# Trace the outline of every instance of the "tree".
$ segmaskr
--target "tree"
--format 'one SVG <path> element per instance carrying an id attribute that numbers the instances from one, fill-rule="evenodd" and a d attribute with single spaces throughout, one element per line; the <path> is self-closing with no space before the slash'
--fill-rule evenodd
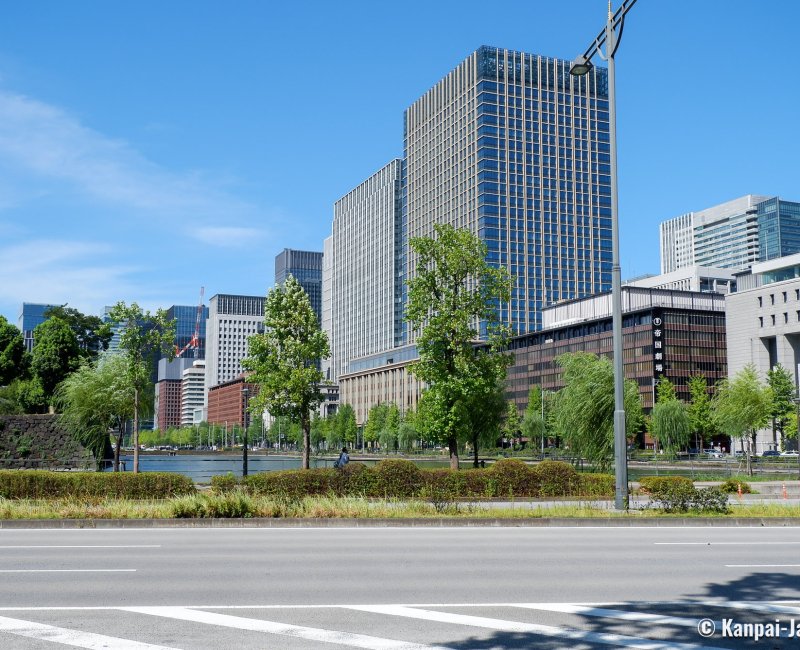
<path id="1" fill-rule="evenodd" d="M 770 414 L 772 421 L 773 442 L 777 449 L 778 445 L 777 433 L 779 430 L 781 438 L 780 443 L 783 448 L 787 424 L 795 410 L 794 399 L 796 392 L 796 388 L 789 372 L 781 364 L 777 364 L 767 372 L 767 383 L 772 393 L 771 397 Z"/>
<path id="2" fill-rule="evenodd" d="M 31 367 L 33 374 L 38 377 L 47 400 L 51 399 L 57 385 L 80 366 L 80 355 L 77 337 L 67 323 L 59 318 L 51 318 L 36 326 L 34 330 L 34 344 Z"/>
<path id="3" fill-rule="evenodd" d="M 502 430 L 503 436 L 509 440 L 510 447 L 513 447 L 515 439 L 520 435 L 522 425 L 522 421 L 519 415 L 516 405 L 512 402 L 507 402 L 505 410 L 505 417 L 503 423 Z"/>
<path id="4" fill-rule="evenodd" d="M 0 315 L 0 386 L 5 386 L 11 383 L 14 379 L 26 377 L 29 361 L 21 332 L 4 317 Z"/>
<path id="5" fill-rule="evenodd" d="M 94 363 L 85 361 L 78 370 L 70 375 L 59 385 L 55 395 L 55 401 L 59 408 L 62 422 L 85 447 L 92 450 L 98 462 L 105 458 L 107 449 L 110 445 L 110 431 L 117 433 L 114 448 L 114 471 L 118 471 L 121 446 L 126 424 L 134 415 L 135 403 L 135 389 L 126 365 L 126 359 L 119 355 L 106 355 Z"/>
<path id="6" fill-rule="evenodd" d="M 733 378 L 722 380 L 719 385 L 713 401 L 715 416 L 720 428 L 733 438 L 748 441 L 746 449 L 747 473 L 752 475 L 751 457 L 752 453 L 752 443 L 757 431 L 765 426 L 769 420 L 772 398 L 770 389 L 762 384 L 753 365 L 749 364 L 735 374 Z"/>
<path id="7" fill-rule="evenodd" d="M 403 415 L 402 420 L 398 428 L 397 439 L 399 449 L 410 452 L 418 438 L 418 435 L 415 424 L 415 413 L 410 410 Z"/>
<path id="8" fill-rule="evenodd" d="M 557 426 L 571 450 L 603 470 L 610 468 L 614 445 L 614 413 L 615 407 L 613 365 L 609 359 L 584 352 L 562 354 L 555 360 L 563 369 L 564 386 L 554 404 Z M 623 397 L 626 414 L 626 432 L 628 436 L 635 434 L 643 424 L 643 415 L 637 383 L 625 379 Z"/>
<path id="9" fill-rule="evenodd" d="M 665 377 L 661 376 L 660 380 L 657 386 L 657 400 L 652 412 L 652 433 L 662 448 L 668 455 L 672 455 L 688 442 L 691 431 L 691 423 L 685 405 L 677 399 L 674 385 Z"/>
<path id="10" fill-rule="evenodd" d="M 473 393 L 466 409 L 466 423 L 465 436 L 472 449 L 473 457 L 473 467 L 477 468 L 479 464 L 479 451 L 481 447 L 495 446 L 500 433 L 502 419 L 507 410 L 507 405 L 504 393 L 504 381 L 498 381 L 488 393 Z"/>
<path id="11" fill-rule="evenodd" d="M 385 416 L 383 426 L 378 434 L 378 441 L 387 454 L 397 448 L 397 436 L 400 423 L 400 413 L 396 404 L 392 403 L 385 408 Z"/>
<path id="12" fill-rule="evenodd" d="M 96 360 L 99 354 L 108 349 L 109 343 L 112 337 L 112 332 L 108 323 L 104 323 L 98 316 L 86 315 L 74 308 L 69 307 L 65 304 L 61 306 L 55 306 L 48 309 L 44 312 L 45 319 L 58 318 L 67 323 L 74 333 L 77 339 L 81 358 L 89 360 Z"/>
<path id="13" fill-rule="evenodd" d="M 336 430 L 339 442 L 333 449 L 338 448 L 340 444 L 344 443 L 354 445 L 357 441 L 357 433 L 358 429 L 354 409 L 350 404 L 345 403 L 340 406 L 334 418 L 334 427 Z"/>
<path id="14" fill-rule="evenodd" d="M 369 410 L 367 416 L 367 420 L 364 427 L 364 442 L 374 443 L 378 441 L 380 434 L 384 428 L 386 420 L 388 408 L 386 404 L 379 403 L 372 406 Z"/>
<path id="15" fill-rule="evenodd" d="M 687 407 L 691 430 L 694 434 L 698 449 L 702 449 L 705 443 L 710 440 L 718 432 L 712 408 L 712 401 L 708 391 L 707 380 L 704 375 L 696 375 L 689 378 L 688 385 L 691 400 Z"/>
<path id="16" fill-rule="evenodd" d="M 530 388 L 528 398 L 528 403 L 522 420 L 521 429 L 524 436 L 528 438 L 529 444 L 533 447 L 534 440 L 541 441 L 543 448 L 546 431 L 546 423 L 544 403 L 544 395 L 540 386 L 535 385 Z"/>
<path id="17" fill-rule="evenodd" d="M 139 428 L 140 416 L 145 411 L 142 407 L 144 394 L 150 383 L 150 374 L 155 354 L 159 352 L 171 360 L 174 356 L 175 321 L 167 318 L 166 310 L 158 309 L 155 314 L 145 311 L 135 302 L 128 306 L 120 300 L 110 311 L 109 318 L 111 324 L 120 327 L 119 342 L 119 350 L 125 361 L 123 368 L 129 382 L 133 387 L 133 412 L 134 474 L 139 472 Z"/>
<path id="18" fill-rule="evenodd" d="M 508 328 L 498 323 L 498 303 L 510 301 L 511 277 L 505 268 L 493 268 L 486 260 L 487 248 L 473 233 L 444 224 L 435 224 L 433 237 L 411 238 L 410 245 L 416 257 L 416 275 L 409 283 L 406 317 L 413 328 L 419 332 L 417 343 L 419 359 L 411 365 L 410 371 L 428 385 L 427 394 L 426 418 L 448 446 L 451 469 L 458 470 L 458 433 L 464 429 L 463 412 L 472 394 L 487 394 L 505 374 L 511 357 L 500 352 L 508 335 Z M 486 337 L 486 345 L 476 346 L 482 334 Z"/>
<path id="19" fill-rule="evenodd" d="M 283 284 L 270 290 L 265 303 L 265 332 L 249 338 L 250 356 L 242 361 L 243 367 L 253 373 L 248 380 L 260 385 L 259 393 L 251 402 L 251 411 L 266 410 L 277 416 L 289 416 L 301 424 L 303 449 L 302 469 L 310 468 L 310 413 L 324 398 L 319 388 L 324 374 L 318 369 L 319 361 L 330 356 L 327 335 L 321 330 L 307 294 L 292 275 Z"/>

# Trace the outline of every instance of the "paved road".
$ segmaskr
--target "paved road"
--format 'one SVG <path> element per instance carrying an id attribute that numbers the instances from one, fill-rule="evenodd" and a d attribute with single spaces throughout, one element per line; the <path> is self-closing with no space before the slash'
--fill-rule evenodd
<path id="1" fill-rule="evenodd" d="M 339 646 L 378 649 L 598 648 L 619 647 L 658 648 L 716 647 L 800 648 L 800 638 L 785 638 L 795 620 L 800 627 L 800 528 L 523 528 L 184 529 L 0 530 L 0 648 L 238 648 L 325 648 Z M 759 640 L 723 638 L 723 632 L 756 632 L 735 625 L 776 623 L 783 625 L 784 638 Z M 717 630 L 708 639 L 698 634 L 698 622 L 707 617 Z"/>

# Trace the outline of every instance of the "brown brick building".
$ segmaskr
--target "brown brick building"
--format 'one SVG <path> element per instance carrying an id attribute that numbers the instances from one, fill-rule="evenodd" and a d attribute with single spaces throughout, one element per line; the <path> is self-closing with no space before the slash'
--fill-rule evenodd
<path id="1" fill-rule="evenodd" d="M 211 424 L 231 426 L 235 424 L 243 427 L 245 423 L 245 398 L 242 392 L 242 388 L 248 388 L 250 399 L 258 393 L 258 385 L 246 382 L 242 376 L 217 385 L 208 390 L 208 411 L 207 422 Z"/>

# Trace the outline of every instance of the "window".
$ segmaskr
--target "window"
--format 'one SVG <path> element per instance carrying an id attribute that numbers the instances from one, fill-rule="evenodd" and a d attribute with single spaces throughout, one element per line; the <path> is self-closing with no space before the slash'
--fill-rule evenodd
<path id="1" fill-rule="evenodd" d="M 776 323 L 776 319 L 774 314 L 772 314 L 771 317 L 771 323 L 774 327 Z"/>
<path id="2" fill-rule="evenodd" d="M 784 318 L 784 324 L 788 323 L 788 313 L 785 313 L 783 314 Z"/>
<path id="3" fill-rule="evenodd" d="M 761 296 L 759 296 L 758 299 L 758 306 L 761 307 L 763 306 L 763 301 Z"/>
<path id="4" fill-rule="evenodd" d="M 763 317 L 759 317 L 759 326 L 762 327 L 763 327 Z M 798 312 L 799 318 L 800 316 L 800 312 Z"/>
<path id="5" fill-rule="evenodd" d="M 774 294 L 770 294 L 770 304 L 773 305 L 775 304 L 775 298 Z"/>

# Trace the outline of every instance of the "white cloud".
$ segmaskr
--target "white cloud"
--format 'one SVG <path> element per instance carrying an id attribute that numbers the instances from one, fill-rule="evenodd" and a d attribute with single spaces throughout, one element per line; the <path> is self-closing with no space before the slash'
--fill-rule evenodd
<path id="1" fill-rule="evenodd" d="M 113 250 L 106 244 L 45 240 L 37 240 L 21 244 L 0 248 L 0 303 L 19 306 L 24 302 L 36 302 L 58 304 L 67 302 L 72 306 L 93 313 L 101 313 L 103 306 L 117 301 L 121 295 L 136 295 L 137 287 L 129 277 L 139 269 L 117 264 L 107 264 L 102 262 Z"/>
<path id="2" fill-rule="evenodd" d="M 161 216 L 165 215 L 191 217 L 195 222 L 221 217 L 253 215 L 254 206 L 214 188 L 214 180 L 196 172 L 173 173 L 148 160 L 126 142 L 113 139 L 84 126 L 75 118 L 61 109 L 22 95 L 0 91 L 0 162 L 16 173 L 26 173 L 45 180 L 66 182 L 92 199 Z"/>

